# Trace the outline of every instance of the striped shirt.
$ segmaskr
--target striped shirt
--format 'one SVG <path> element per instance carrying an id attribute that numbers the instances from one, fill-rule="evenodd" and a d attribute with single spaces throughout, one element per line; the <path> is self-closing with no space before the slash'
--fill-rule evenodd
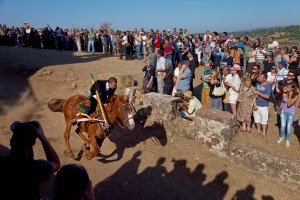
<path id="1" fill-rule="evenodd" d="M 260 49 L 259 47 L 255 49 L 256 55 L 256 57 L 257 59 L 262 61 L 265 60 L 265 54 L 264 56 L 261 52 L 260 54 Z M 267 50 L 263 49 L 261 51 L 265 53 L 267 52 L 265 51 Z"/>

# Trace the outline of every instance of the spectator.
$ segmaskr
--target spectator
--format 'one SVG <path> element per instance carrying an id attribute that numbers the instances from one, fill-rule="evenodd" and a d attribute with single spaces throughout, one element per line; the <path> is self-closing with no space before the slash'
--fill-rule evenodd
<path id="1" fill-rule="evenodd" d="M 156 33 L 154 41 L 155 51 L 156 54 L 159 49 L 160 51 L 161 45 L 161 39 L 159 35 L 159 33 Z"/>
<path id="2" fill-rule="evenodd" d="M 276 66 L 272 66 L 271 69 L 271 71 L 267 73 L 267 81 L 270 85 L 272 89 L 271 95 L 274 101 L 274 105 L 277 105 L 277 102 L 275 96 L 275 86 L 278 81 L 277 76 L 277 68 Z"/>
<path id="3" fill-rule="evenodd" d="M 0 173 L 1 181 L 0 185 L 1 191 L 1 199 L 40 199 L 39 188 L 41 183 L 49 179 L 60 167 L 60 161 L 57 154 L 45 136 L 42 127 L 38 121 L 34 121 L 32 122 L 27 122 L 23 123 L 19 122 L 15 122 L 10 126 L 13 133 L 10 141 L 11 149 L 10 154 L 6 157 L 0 159 Z M 47 160 L 35 160 L 34 158 L 33 147 L 35 144 L 37 138 L 41 141 Z"/>
<path id="4" fill-rule="evenodd" d="M 213 69 L 211 73 L 211 80 L 209 85 L 210 87 L 209 95 L 210 101 L 210 108 L 214 108 L 216 109 L 223 110 L 222 105 L 222 96 L 215 96 L 213 93 L 215 87 L 222 87 L 221 82 L 219 77 L 219 73 L 217 69 Z"/>
<path id="5" fill-rule="evenodd" d="M 120 38 L 122 39 L 120 39 L 121 43 L 121 47 L 120 58 L 118 59 L 122 60 L 123 58 L 123 54 L 125 54 L 125 59 L 128 60 L 129 60 L 129 56 L 127 50 L 127 49 L 130 45 L 130 44 L 128 40 L 128 33 L 126 32 L 127 33 L 123 32 L 125 33 L 121 34 Z"/>
<path id="6" fill-rule="evenodd" d="M 214 62 L 213 68 L 215 69 L 219 69 L 220 68 L 221 56 L 221 52 L 222 50 L 220 42 L 216 42 L 216 45 L 213 52 Z"/>
<path id="7" fill-rule="evenodd" d="M 136 58 L 139 60 L 143 59 L 142 58 L 142 38 L 141 33 L 143 32 L 137 32 L 135 36 L 134 37 L 134 41 Z"/>
<path id="8" fill-rule="evenodd" d="M 256 52 L 254 46 L 251 46 L 250 49 L 249 58 L 248 63 L 246 68 L 247 68 L 246 70 L 248 75 L 252 74 L 253 68 L 256 64 Z"/>
<path id="9" fill-rule="evenodd" d="M 148 55 L 146 56 L 146 60 L 149 60 L 151 64 L 151 65 L 155 67 L 157 62 L 157 57 L 155 53 L 154 54 L 154 50 L 153 46 L 149 46 L 148 51 Z"/>
<path id="10" fill-rule="evenodd" d="M 266 59 L 267 60 L 263 61 L 264 67 L 264 72 L 267 73 L 271 71 L 271 67 L 275 66 L 275 63 L 273 61 L 273 55 L 268 55 L 267 54 Z"/>
<path id="11" fill-rule="evenodd" d="M 292 130 L 292 126 L 294 121 L 296 110 L 296 103 L 298 99 L 298 94 L 297 89 L 295 83 L 292 82 L 287 84 L 284 89 L 283 100 L 280 106 L 281 113 L 280 114 L 280 138 L 277 142 L 277 143 L 281 143 L 284 139 L 286 132 L 286 147 L 290 147 L 290 138 Z"/>
<path id="12" fill-rule="evenodd" d="M 205 65 L 205 70 L 204 70 L 201 78 L 203 82 L 203 87 L 201 97 L 201 102 L 203 106 L 204 107 L 209 108 L 210 106 L 210 97 L 209 95 L 210 91 L 210 87 L 209 85 L 211 81 L 211 77 L 212 67 L 211 62 L 206 62 Z"/>
<path id="13" fill-rule="evenodd" d="M 156 54 L 157 56 L 156 70 L 155 71 L 157 79 L 157 89 L 159 93 L 163 94 L 163 79 L 162 72 L 164 72 L 165 68 L 165 58 L 163 57 L 164 55 L 163 51 L 159 49 Z"/>
<path id="14" fill-rule="evenodd" d="M 269 108 L 269 98 L 271 94 L 271 90 L 272 90 L 270 85 L 267 81 L 267 75 L 266 73 L 262 73 L 259 77 L 259 83 L 258 83 L 253 91 L 253 94 L 257 96 L 256 102 L 258 109 L 257 111 L 253 111 L 254 122 L 255 122 L 257 129 L 257 135 L 260 135 L 262 130 L 262 135 L 264 140 L 266 141 L 267 139 L 266 133 L 269 115 L 268 106 Z"/>
<path id="15" fill-rule="evenodd" d="M 283 60 L 282 60 L 278 62 L 278 70 L 277 77 L 278 81 L 281 81 L 285 79 L 286 77 L 287 79 L 287 75 L 289 71 L 289 70 L 286 69 L 287 65 L 287 63 Z"/>
<path id="16" fill-rule="evenodd" d="M 229 101 L 229 91 L 228 93 L 229 88 L 228 87 L 227 88 L 225 83 L 226 83 L 230 80 L 232 79 L 231 68 L 231 66 L 227 65 L 229 66 L 226 66 L 222 68 L 222 72 L 223 72 L 221 85 L 226 89 L 225 94 L 223 97 L 223 110 L 228 112 L 232 112 L 231 109 L 231 107 L 228 101 Z"/>
<path id="17" fill-rule="evenodd" d="M 137 74 L 145 73 L 144 76 L 143 83 L 143 87 L 144 93 L 147 93 L 155 91 L 154 86 L 156 85 L 154 84 L 153 84 L 155 80 L 155 69 L 152 65 L 150 60 L 147 60 L 145 64 L 146 64 L 142 70 L 142 71 Z"/>
<path id="18" fill-rule="evenodd" d="M 289 63 L 289 57 L 287 53 L 286 49 L 281 49 L 279 54 L 276 50 L 277 54 L 276 53 L 275 63 L 278 64 L 279 64 L 280 61 L 284 61 L 286 64 Z"/>
<path id="19" fill-rule="evenodd" d="M 165 69 L 163 77 L 164 84 L 163 87 L 163 94 L 171 95 L 172 93 L 173 88 L 174 84 L 173 80 L 174 74 L 174 72 L 172 66 L 172 61 L 170 59 L 166 59 L 165 62 Z"/>
<path id="20" fill-rule="evenodd" d="M 226 87 L 230 88 L 229 89 L 229 104 L 230 104 L 233 115 L 236 116 L 237 111 L 237 107 L 238 95 L 241 82 L 240 76 L 239 76 L 238 72 L 242 70 L 240 65 L 234 64 L 231 68 L 232 79 L 225 83 Z"/>
<path id="21" fill-rule="evenodd" d="M 251 119 L 253 108 L 255 96 L 253 95 L 253 91 L 254 87 L 251 85 L 251 81 L 250 77 L 245 77 L 247 78 L 243 79 L 243 84 L 241 84 L 239 96 L 239 100 L 237 112 L 237 119 L 242 123 L 242 127 L 241 131 L 251 133 Z"/>
<path id="22" fill-rule="evenodd" d="M 205 63 L 210 62 L 211 58 L 211 55 L 212 51 L 211 53 L 210 42 L 208 41 L 205 43 L 205 47 L 203 49 L 203 60 L 202 58 L 203 63 Z"/>
<path id="23" fill-rule="evenodd" d="M 192 75 L 190 85 L 190 90 L 194 95 L 194 90 L 193 81 L 195 78 L 195 72 L 196 64 L 192 53 L 190 52 L 188 52 L 187 55 L 189 63 L 189 67 L 192 73 Z"/>
<path id="24" fill-rule="evenodd" d="M 188 35 L 187 29 L 183 29 L 183 32 L 181 36 L 182 39 L 185 39 Z"/>
<path id="25" fill-rule="evenodd" d="M 225 66 L 232 66 L 233 62 L 233 57 L 231 55 L 229 50 L 225 50 L 225 56 L 221 61 L 220 65 L 222 66 L 220 67 Z"/>
<path id="26" fill-rule="evenodd" d="M 187 53 L 191 50 L 191 48 L 190 42 L 187 36 L 185 39 L 184 37 L 184 43 L 183 44 L 184 48 L 183 48 L 181 53 L 182 55 L 182 59 L 184 60 L 188 59 L 187 57 Z"/>
<path id="27" fill-rule="evenodd" d="M 210 34 L 210 31 L 207 30 L 203 38 L 204 43 L 205 42 L 209 41 L 212 37 Z"/>
<path id="28" fill-rule="evenodd" d="M 165 41 L 164 50 L 164 54 L 165 58 L 171 60 L 172 62 L 172 53 L 173 49 L 171 43 L 170 45 L 169 40 L 166 39 Z"/>
<path id="29" fill-rule="evenodd" d="M 182 60 L 182 51 L 184 47 L 183 43 L 181 38 L 179 37 L 177 40 L 176 44 L 175 59 L 177 62 Z"/>
<path id="30" fill-rule="evenodd" d="M 261 73 L 258 65 L 255 65 L 252 70 L 252 74 L 250 75 L 251 81 L 251 85 L 255 87 L 256 85 L 259 81 L 259 77 Z"/>
<path id="31" fill-rule="evenodd" d="M 189 70 L 189 65 L 188 61 L 183 61 L 182 63 L 182 67 L 180 71 L 178 83 L 178 87 L 177 92 L 182 94 L 186 91 L 190 89 L 190 82 L 192 77 L 192 73 L 190 69 Z"/>
<path id="32" fill-rule="evenodd" d="M 201 36 L 200 38 L 200 34 L 198 34 L 196 35 L 195 48 L 195 54 L 197 55 L 197 59 L 199 64 L 200 67 L 201 65 L 201 58 L 203 47 L 203 42 Z"/>
<path id="33" fill-rule="evenodd" d="M 266 49 L 269 53 L 270 51 L 269 55 L 275 55 L 275 52 L 278 47 L 279 49 L 279 44 L 278 42 L 274 40 L 274 37 L 270 37 L 269 40 L 268 48 Z"/>
<path id="34" fill-rule="evenodd" d="M 180 107 L 181 109 L 180 114 L 182 118 L 192 121 L 194 121 L 195 117 L 195 115 L 196 111 L 203 107 L 202 106 L 199 100 L 195 97 L 193 95 L 191 91 L 188 90 L 184 92 L 183 95 L 184 102 L 180 103 Z"/>
<path id="35" fill-rule="evenodd" d="M 263 62 L 265 60 L 266 50 L 264 48 L 264 43 L 262 42 L 260 42 L 259 45 L 260 46 L 255 49 L 256 53 L 256 60 L 259 65 L 260 71 L 261 71 L 265 70 L 262 68 L 264 67 Z"/>
<path id="36" fill-rule="evenodd" d="M 57 173 L 54 184 L 54 195 L 53 200 L 82 200 L 80 199 L 89 200 L 95 200 L 94 189 L 93 191 L 92 183 L 89 178 L 89 176 L 87 172 L 84 167 L 76 164 L 70 164 L 63 166 Z"/>
<path id="37" fill-rule="evenodd" d="M 90 49 L 92 46 L 92 52 L 94 55 L 95 49 L 94 48 L 95 34 L 93 30 L 94 29 L 91 29 L 89 34 L 88 35 L 88 53 L 90 53 Z"/>
<path id="38" fill-rule="evenodd" d="M 246 75 L 247 73 L 247 65 L 249 58 L 250 53 L 252 44 L 251 43 L 248 38 L 249 37 L 244 37 L 244 41 L 243 56 L 243 75 Z"/>
<path id="39" fill-rule="evenodd" d="M 172 96 L 176 95 L 174 94 L 177 93 L 178 85 L 179 78 L 181 67 L 182 69 L 182 62 L 179 62 L 177 67 L 174 71 L 174 75 L 173 79 L 174 85 L 172 93 Z"/>
<path id="40" fill-rule="evenodd" d="M 233 48 L 232 46 L 232 50 L 231 54 L 233 58 L 233 64 L 237 64 L 240 65 L 241 63 L 241 52 L 239 50 L 238 46 L 234 46 Z"/>

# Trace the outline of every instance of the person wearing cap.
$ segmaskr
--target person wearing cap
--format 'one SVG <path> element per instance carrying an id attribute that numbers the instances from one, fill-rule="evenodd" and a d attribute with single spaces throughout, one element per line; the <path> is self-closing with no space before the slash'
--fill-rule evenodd
<path id="1" fill-rule="evenodd" d="M 163 75 L 162 77 L 164 70 L 165 72 L 165 62 L 164 53 L 163 51 L 159 49 L 156 54 L 157 55 L 156 70 L 155 70 L 157 81 L 157 87 L 158 93 L 163 94 Z"/>
<path id="2" fill-rule="evenodd" d="M 191 91 L 188 90 L 183 93 L 183 99 L 185 103 L 180 103 L 180 107 L 181 109 L 180 114 L 182 118 L 192 121 L 194 120 L 196 111 L 203 107 L 199 100 L 195 97 L 193 95 Z"/>
<path id="3" fill-rule="evenodd" d="M 254 91 L 253 89 L 253 94 L 257 96 L 256 98 L 256 102 L 257 106 L 258 109 L 253 111 L 254 122 L 255 122 L 257 129 L 257 135 L 263 134 L 262 135 L 264 140 L 266 141 L 267 139 L 266 133 L 267 129 L 269 114 L 268 107 L 269 109 L 269 98 L 271 94 L 272 89 L 270 85 L 267 81 L 267 75 L 266 73 L 262 73 L 259 77 L 259 83 L 256 85 Z"/>
<path id="4" fill-rule="evenodd" d="M 1 183 L 0 181 L 1 195 L 1 199 L 40 199 L 39 188 L 41 183 L 49 179 L 60 167 L 60 160 L 54 149 L 45 136 L 40 123 L 36 121 L 23 123 L 16 121 L 11 126 L 12 136 L 10 141 L 11 149 L 9 155 L 0 159 L 0 171 Z M 35 145 L 36 139 L 39 139 L 46 155 L 47 160 L 41 160 L 43 159 L 36 160 L 34 159 L 33 146 Z"/>
<path id="5" fill-rule="evenodd" d="M 278 63 L 278 71 L 277 75 L 278 77 L 278 81 L 281 81 L 285 79 L 286 77 L 287 79 L 287 75 L 289 70 L 287 68 L 286 70 L 287 64 L 284 60 L 280 60 Z"/>
<path id="6" fill-rule="evenodd" d="M 232 68 L 231 66 L 231 70 L 232 78 L 227 82 L 225 82 L 225 86 L 229 88 L 229 103 L 231 107 L 232 113 L 235 117 L 237 114 L 237 104 L 239 91 L 241 83 L 241 80 L 238 72 L 242 70 L 240 65 L 234 64 Z"/>

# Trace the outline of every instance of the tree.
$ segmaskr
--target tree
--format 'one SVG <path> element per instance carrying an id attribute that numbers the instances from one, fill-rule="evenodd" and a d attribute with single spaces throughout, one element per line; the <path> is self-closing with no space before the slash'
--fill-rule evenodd
<path id="1" fill-rule="evenodd" d="M 103 21 L 102 23 L 101 21 L 100 28 L 102 30 L 106 30 L 107 31 L 111 29 L 112 29 L 112 23 L 111 23 L 107 21 Z"/>

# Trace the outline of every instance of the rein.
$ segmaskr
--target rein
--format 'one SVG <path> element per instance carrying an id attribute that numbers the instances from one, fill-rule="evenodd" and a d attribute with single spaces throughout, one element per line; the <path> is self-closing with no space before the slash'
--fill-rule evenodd
<path id="1" fill-rule="evenodd" d="M 124 121 L 122 121 L 123 125 L 120 123 L 117 117 L 117 114 L 121 111 L 120 107 L 119 106 L 118 110 L 114 116 L 114 119 L 115 117 L 117 123 L 122 129 L 126 129 L 126 124 L 130 119 L 134 119 L 133 116 L 128 118 Z M 128 105 L 124 103 L 120 105 L 125 106 L 129 107 L 129 110 L 131 110 L 129 105 Z M 126 114 L 128 115 L 128 113 L 126 113 L 123 111 L 126 109 L 121 110 L 124 112 L 123 113 L 126 117 Z"/>

